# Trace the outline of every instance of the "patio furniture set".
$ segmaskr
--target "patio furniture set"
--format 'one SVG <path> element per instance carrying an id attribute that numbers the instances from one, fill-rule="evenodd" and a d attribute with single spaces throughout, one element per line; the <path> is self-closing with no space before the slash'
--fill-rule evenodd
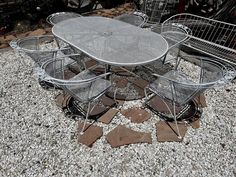
<path id="1" fill-rule="evenodd" d="M 113 19 L 96 16 L 85 17 L 77 14 L 64 12 L 50 15 L 46 20 L 53 25 L 52 30 L 53 35 L 29 37 L 12 41 L 10 45 L 15 49 L 24 53 L 32 58 L 36 65 L 39 81 L 49 88 L 56 88 L 61 89 L 66 93 L 70 95 L 77 101 L 87 105 L 87 110 L 81 134 L 83 134 L 87 120 L 91 111 L 94 109 L 95 105 L 100 103 L 99 98 L 113 87 L 112 79 L 114 75 L 112 68 L 117 67 L 136 75 L 133 71 L 137 68 L 147 68 L 146 65 L 155 65 L 158 60 L 161 68 L 170 63 L 171 69 L 163 74 L 158 73 L 158 71 L 151 71 L 154 78 L 145 88 L 145 98 L 144 105 L 149 109 L 148 103 L 153 96 L 158 95 L 166 106 L 170 113 L 158 113 L 164 118 L 172 119 L 175 122 L 179 138 L 182 138 L 179 132 L 178 125 L 178 121 L 181 116 L 182 112 L 186 110 L 193 98 L 208 89 L 224 85 L 234 79 L 236 75 L 235 66 L 236 60 L 236 25 L 202 17 L 190 14 L 177 14 L 164 21 L 161 25 L 160 31 L 156 29 L 158 21 L 153 21 L 154 13 L 156 18 L 160 17 L 166 6 L 165 1 L 153 1 L 145 0 L 145 12 L 152 7 L 152 13 L 135 12 L 131 16 L 142 16 L 135 23 L 128 21 L 131 19 L 130 14 Z M 199 51 L 204 54 L 198 55 L 183 54 L 180 50 L 187 47 Z M 88 68 L 85 63 L 87 56 L 98 63 Z M 191 63 L 195 69 L 189 71 L 184 62 Z M 170 60 L 168 57 L 168 53 L 173 50 L 177 54 Z M 103 66 L 104 70 L 99 73 L 94 72 L 94 68 Z M 151 30 L 142 28 L 150 23 L 152 24 Z M 176 107 L 181 107 L 182 110 L 177 112 Z M 116 102 L 116 90 L 113 97 Z M 129 20 L 123 20 L 127 17 Z"/>

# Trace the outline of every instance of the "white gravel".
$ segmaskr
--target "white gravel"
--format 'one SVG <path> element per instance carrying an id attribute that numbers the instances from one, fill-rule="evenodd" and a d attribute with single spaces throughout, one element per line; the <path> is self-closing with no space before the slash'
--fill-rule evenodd
<path id="1" fill-rule="evenodd" d="M 0 52 L 0 112 L 1 116 L 0 121 L 0 177 L 23 176 L 35 176 L 39 177 L 54 176 L 94 176 L 98 177 L 103 176 L 144 176 L 205 177 L 232 177 L 236 175 L 236 104 L 236 84 L 232 83 L 227 85 L 223 88 L 207 91 L 206 96 L 208 107 L 204 109 L 203 116 L 201 120 L 201 127 L 195 130 L 189 127 L 183 142 L 179 143 L 172 142 L 158 143 L 155 136 L 155 124 L 159 119 L 155 116 L 142 124 L 135 124 L 126 119 L 119 113 L 109 125 L 96 123 L 104 128 L 104 134 L 106 134 L 119 124 L 123 124 L 133 129 L 152 133 L 153 137 L 153 144 L 135 144 L 118 148 L 111 148 L 104 136 L 95 143 L 91 149 L 76 142 L 76 122 L 64 116 L 64 113 L 56 106 L 54 98 L 58 93 L 58 91 L 47 91 L 42 89 L 33 75 L 32 65 L 34 64 L 26 57 L 21 58 L 18 54 L 11 50 L 4 50 Z M 128 102 L 123 106 L 128 107 L 134 105 L 142 105 L 137 101 L 135 102 Z"/>

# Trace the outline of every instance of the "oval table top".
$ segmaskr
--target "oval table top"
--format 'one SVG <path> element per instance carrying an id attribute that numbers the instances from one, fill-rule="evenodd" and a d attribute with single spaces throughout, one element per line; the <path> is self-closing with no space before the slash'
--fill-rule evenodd
<path id="1" fill-rule="evenodd" d="M 148 30 L 137 27 L 124 22 L 113 19 L 103 17 L 95 16 L 89 17 L 82 17 L 74 18 L 66 20 L 54 25 L 52 29 L 53 34 L 57 37 L 81 51 L 99 62 L 105 63 L 110 65 L 125 66 L 133 66 L 146 64 L 154 61 L 163 57 L 167 53 L 168 49 L 168 43 L 161 35 Z"/>

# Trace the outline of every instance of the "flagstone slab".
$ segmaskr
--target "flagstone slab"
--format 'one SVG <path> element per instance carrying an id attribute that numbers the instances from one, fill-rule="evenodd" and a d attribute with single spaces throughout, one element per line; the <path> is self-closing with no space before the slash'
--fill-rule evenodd
<path id="1" fill-rule="evenodd" d="M 114 81 L 116 85 L 116 87 L 121 88 L 125 88 L 127 86 L 128 82 L 128 80 L 124 78 L 115 78 Z"/>
<path id="2" fill-rule="evenodd" d="M 123 115 L 127 118 L 131 120 L 131 122 L 137 123 L 141 123 L 147 120 L 151 117 L 151 114 L 147 111 L 145 109 L 139 108 L 128 108 L 130 109 L 122 110 L 121 113 Z"/>
<path id="3" fill-rule="evenodd" d="M 197 129 L 200 128 L 200 119 L 198 119 L 190 123 L 190 125 L 193 129 Z"/>
<path id="4" fill-rule="evenodd" d="M 143 89 L 147 86 L 149 82 L 143 79 L 139 78 L 137 79 L 131 80 L 131 82 L 142 89 Z"/>
<path id="5" fill-rule="evenodd" d="M 86 69 L 87 68 L 89 68 L 96 65 L 97 63 L 97 61 L 92 59 L 85 62 Z"/>
<path id="6" fill-rule="evenodd" d="M 187 131 L 187 126 L 184 124 L 178 124 L 178 129 L 179 127 L 180 134 L 182 138 L 178 138 L 177 128 L 175 123 L 174 122 L 158 121 L 160 122 L 156 123 L 156 129 L 157 141 L 160 142 L 181 142 L 183 139 Z"/>
<path id="7" fill-rule="evenodd" d="M 114 148 L 119 147 L 125 145 L 133 144 L 138 143 L 147 143 L 151 144 L 152 142 L 152 140 L 151 133 L 140 132 L 129 129 L 122 125 L 118 125 L 118 126 L 106 135 L 106 139 L 111 146 L 112 147 Z"/>
<path id="8" fill-rule="evenodd" d="M 61 93 L 57 95 L 55 99 L 56 99 L 56 105 L 61 108 L 65 108 L 67 106 L 68 100 L 72 97 L 70 95 Z"/>
<path id="9" fill-rule="evenodd" d="M 83 134 L 80 134 L 81 131 L 83 126 L 83 123 L 78 123 L 78 142 L 83 144 L 89 147 L 93 147 L 92 146 L 101 136 L 102 138 L 103 132 L 103 128 L 101 127 L 90 124 L 86 124 L 85 129 Z"/>
<path id="10" fill-rule="evenodd" d="M 195 97 L 194 101 L 195 100 L 201 108 L 207 107 L 207 105 L 204 93 L 202 93 L 196 97 Z"/>
<path id="11" fill-rule="evenodd" d="M 109 110 L 98 119 L 98 121 L 103 122 L 101 123 L 109 124 L 115 116 L 115 115 L 120 111 L 114 108 L 113 108 Z"/>

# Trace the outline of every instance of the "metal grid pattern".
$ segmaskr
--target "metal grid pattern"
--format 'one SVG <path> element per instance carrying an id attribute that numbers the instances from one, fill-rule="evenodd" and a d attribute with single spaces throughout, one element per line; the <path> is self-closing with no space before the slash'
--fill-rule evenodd
<path id="1" fill-rule="evenodd" d="M 166 26 L 170 26 L 173 24 L 180 24 L 185 26 L 191 30 L 191 33 L 188 34 L 189 40 L 186 40 L 183 44 L 189 47 L 193 48 L 222 60 L 228 61 L 235 64 L 236 62 L 236 25 L 223 22 L 212 19 L 202 17 L 195 15 L 185 13 L 183 14 L 178 14 L 171 17 L 162 23 L 162 29 L 164 30 Z"/>
<path id="2" fill-rule="evenodd" d="M 145 64 L 150 63 L 154 61 L 163 57 L 167 53 L 168 49 L 168 45 L 166 41 L 160 34 L 154 33 L 150 31 L 139 28 L 124 22 L 108 18 L 102 17 L 85 17 L 81 18 L 75 18 L 67 20 L 55 25 L 52 30 L 53 34 L 67 43 L 81 51 L 96 60 L 100 62 L 112 65 L 125 66 L 132 66 Z"/>

